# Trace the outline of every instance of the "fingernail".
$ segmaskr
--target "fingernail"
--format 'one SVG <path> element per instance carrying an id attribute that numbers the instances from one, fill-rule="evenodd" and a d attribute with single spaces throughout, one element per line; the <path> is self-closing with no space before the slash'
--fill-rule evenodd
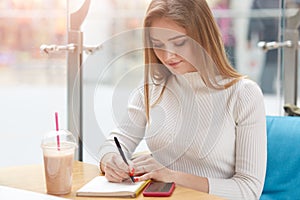
<path id="1" fill-rule="evenodd" d="M 138 182 L 139 180 L 140 179 L 135 177 L 134 180 L 134 182 Z"/>
<path id="2" fill-rule="evenodd" d="M 134 167 L 129 174 L 131 176 L 133 176 L 135 171 Z"/>

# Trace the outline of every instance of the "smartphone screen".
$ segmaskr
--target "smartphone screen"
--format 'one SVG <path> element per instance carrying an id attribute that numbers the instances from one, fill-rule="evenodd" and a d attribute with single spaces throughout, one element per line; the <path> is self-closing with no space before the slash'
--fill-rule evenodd
<path id="1" fill-rule="evenodd" d="M 175 188 L 175 183 L 171 182 L 167 183 L 163 182 L 157 182 L 154 181 L 150 182 L 143 192 L 143 195 L 146 196 L 170 196 Z"/>

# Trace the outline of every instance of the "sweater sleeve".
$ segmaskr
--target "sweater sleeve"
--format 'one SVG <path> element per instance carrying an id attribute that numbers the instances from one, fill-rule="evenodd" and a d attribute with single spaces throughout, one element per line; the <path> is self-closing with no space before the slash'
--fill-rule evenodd
<path id="1" fill-rule="evenodd" d="M 230 179 L 224 179 L 208 178 L 209 182 L 209 193 L 224 197 L 230 199 L 239 199 L 237 200 L 246 199 L 248 200 L 253 199 L 259 199 L 263 188 L 266 170 L 267 145 L 266 136 L 266 122 L 263 95 L 259 87 L 254 82 L 248 81 L 245 85 L 241 87 L 238 96 L 235 109 L 236 131 L 236 141 L 235 174 Z"/>
<path id="2" fill-rule="evenodd" d="M 143 138 L 145 131 L 145 127 L 147 122 L 145 114 L 144 106 L 143 93 L 142 89 L 136 89 L 132 94 L 129 100 L 127 109 L 127 113 L 125 114 L 120 122 L 115 122 L 117 127 L 116 129 L 111 132 L 106 140 L 99 150 L 99 156 L 100 162 L 104 155 L 110 152 L 118 152 L 114 142 L 114 137 L 118 137 L 123 150 L 127 157 L 130 158 L 137 146 Z"/>

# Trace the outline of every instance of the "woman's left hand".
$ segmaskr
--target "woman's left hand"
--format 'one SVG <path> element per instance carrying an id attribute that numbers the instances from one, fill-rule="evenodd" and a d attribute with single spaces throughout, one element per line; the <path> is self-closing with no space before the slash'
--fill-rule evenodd
<path id="1" fill-rule="evenodd" d="M 152 179 L 156 181 L 169 182 L 173 182 L 175 173 L 174 171 L 169 169 L 158 162 L 150 155 L 141 155 L 133 160 L 132 160 L 135 170 L 135 175 L 143 175 L 135 179 L 138 181 L 142 181 L 150 179 Z"/>

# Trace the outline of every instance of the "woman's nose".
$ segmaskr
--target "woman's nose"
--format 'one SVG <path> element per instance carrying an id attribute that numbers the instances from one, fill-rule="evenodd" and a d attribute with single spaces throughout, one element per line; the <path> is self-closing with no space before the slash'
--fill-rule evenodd
<path id="1" fill-rule="evenodd" d="M 167 60 L 174 58 L 175 56 L 176 58 L 176 53 L 175 52 L 168 49 L 164 51 L 165 57 L 164 55 L 166 61 Z"/>

